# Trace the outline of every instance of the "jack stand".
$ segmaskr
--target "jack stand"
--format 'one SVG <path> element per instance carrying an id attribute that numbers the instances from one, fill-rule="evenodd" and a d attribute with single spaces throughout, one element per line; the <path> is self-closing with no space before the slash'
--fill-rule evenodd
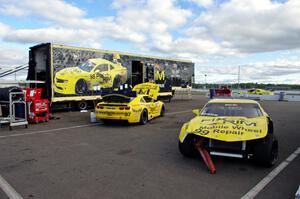
<path id="1" fill-rule="evenodd" d="M 216 173 L 216 169 L 214 163 L 213 163 L 209 153 L 204 147 L 203 144 L 203 140 L 199 140 L 195 145 L 196 149 L 198 150 L 202 157 L 211 174 L 215 174 Z"/>

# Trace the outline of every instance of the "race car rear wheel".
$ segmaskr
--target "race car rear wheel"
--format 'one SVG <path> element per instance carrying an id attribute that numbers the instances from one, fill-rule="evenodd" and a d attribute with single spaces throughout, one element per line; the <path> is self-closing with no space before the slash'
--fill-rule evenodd
<path id="1" fill-rule="evenodd" d="M 266 137 L 261 140 L 259 140 L 254 146 L 254 150 L 253 148 L 254 154 L 254 159 L 256 163 L 263 166 L 270 167 L 274 165 L 277 159 L 278 155 L 278 142 L 276 138 L 273 134 L 268 134 Z"/>
<path id="2" fill-rule="evenodd" d="M 140 124 L 144 125 L 145 124 L 148 122 L 148 113 L 146 109 L 144 109 L 141 114 L 140 119 Z"/>
<path id="3" fill-rule="evenodd" d="M 84 94 L 86 93 L 88 89 L 87 86 L 87 82 L 86 84 L 85 80 L 81 79 L 79 80 L 78 80 L 75 86 L 75 90 L 76 94 Z"/>
<path id="4" fill-rule="evenodd" d="M 162 106 L 160 114 L 160 115 L 162 118 L 165 114 L 165 106 Z"/>
<path id="5" fill-rule="evenodd" d="M 197 152 L 197 151 L 195 147 L 196 137 L 191 135 L 189 136 L 187 136 L 184 140 L 182 144 L 179 140 L 178 146 L 179 148 L 179 150 L 183 156 L 188 157 L 196 157 L 198 153 Z"/>

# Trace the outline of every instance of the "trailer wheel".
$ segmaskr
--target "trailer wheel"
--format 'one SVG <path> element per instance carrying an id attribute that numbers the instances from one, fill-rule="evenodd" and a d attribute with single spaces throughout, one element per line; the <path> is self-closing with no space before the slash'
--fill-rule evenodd
<path id="1" fill-rule="evenodd" d="M 148 113 L 146 109 L 144 109 L 141 114 L 140 119 L 140 124 L 145 125 L 148 121 Z"/>
<path id="2" fill-rule="evenodd" d="M 88 105 L 87 101 L 81 101 L 77 103 L 77 106 L 78 110 L 87 110 L 88 106 Z"/>
<path id="3" fill-rule="evenodd" d="M 198 153 L 197 152 L 197 151 L 195 147 L 195 143 L 196 141 L 195 136 L 190 136 L 192 135 L 188 136 L 187 136 L 184 140 L 182 144 L 179 140 L 178 145 L 179 150 L 183 156 L 188 157 L 196 157 Z"/>
<path id="4" fill-rule="evenodd" d="M 266 137 L 261 140 L 258 141 L 254 146 L 254 159 L 257 164 L 267 167 L 270 167 L 274 165 L 277 159 L 278 155 L 278 142 L 276 138 L 273 134 L 268 134 Z"/>
<path id="5" fill-rule="evenodd" d="M 77 94 L 85 94 L 87 91 L 87 84 L 85 80 L 81 79 L 79 80 L 78 80 L 75 86 L 76 95 Z"/>
<path id="6" fill-rule="evenodd" d="M 119 75 L 115 76 L 115 77 L 113 81 L 113 88 L 119 88 L 121 84 L 121 79 Z"/>

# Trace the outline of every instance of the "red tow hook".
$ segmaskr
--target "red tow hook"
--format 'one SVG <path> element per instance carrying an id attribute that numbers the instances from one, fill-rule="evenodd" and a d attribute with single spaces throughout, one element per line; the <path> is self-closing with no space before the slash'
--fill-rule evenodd
<path id="1" fill-rule="evenodd" d="M 209 153 L 205 148 L 203 145 L 203 140 L 198 140 L 200 141 L 196 142 L 195 146 L 197 150 L 198 150 L 202 157 L 211 174 L 215 174 L 216 173 L 216 169 L 214 164 Z"/>

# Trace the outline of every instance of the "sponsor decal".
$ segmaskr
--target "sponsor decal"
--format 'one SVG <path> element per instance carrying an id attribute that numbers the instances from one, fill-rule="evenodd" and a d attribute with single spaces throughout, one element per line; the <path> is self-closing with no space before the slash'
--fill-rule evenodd
<path id="1" fill-rule="evenodd" d="M 238 135 L 242 136 L 246 134 L 247 133 L 252 133 L 256 135 L 262 134 L 262 130 L 259 128 L 257 128 L 257 124 L 258 123 L 243 119 L 239 119 L 219 118 L 206 118 L 199 121 L 202 123 L 200 127 L 193 132 L 202 135 L 214 134 L 215 135 Z"/>
<path id="2" fill-rule="evenodd" d="M 199 133 L 201 135 L 206 135 L 210 133 L 210 131 L 206 129 L 198 128 L 200 129 L 196 129 L 195 132 L 195 133 Z"/>
<path id="3" fill-rule="evenodd" d="M 257 126 L 256 122 L 249 121 L 244 119 L 237 119 L 221 118 L 204 118 L 206 119 L 202 119 L 201 122 L 211 122 L 213 123 L 207 125 L 212 125 L 223 124 L 230 123 L 236 126 L 240 125 L 253 126 Z"/>

